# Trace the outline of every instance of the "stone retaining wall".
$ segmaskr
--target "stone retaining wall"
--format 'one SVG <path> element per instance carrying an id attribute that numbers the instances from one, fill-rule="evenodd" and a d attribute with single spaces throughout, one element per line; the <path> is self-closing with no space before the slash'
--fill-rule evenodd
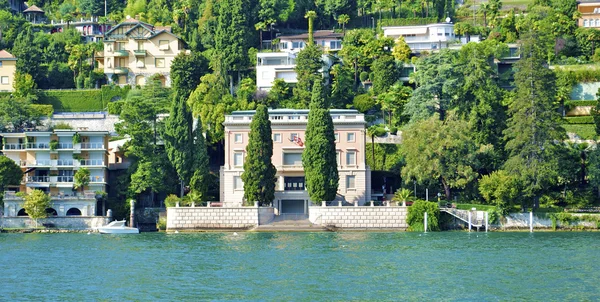
<path id="1" fill-rule="evenodd" d="M 362 206 L 356 207 L 354 206 L 340 207 L 333 206 L 327 207 L 314 206 L 309 208 L 309 219 L 312 223 L 336 228 L 359 229 L 406 229 L 408 226 L 406 222 L 407 211 L 407 207 L 378 207 Z"/>
<path id="2" fill-rule="evenodd" d="M 107 224 L 109 223 L 109 218 L 103 216 L 83 217 L 80 216 L 76 217 L 52 217 L 38 220 L 38 225 L 42 227 L 42 224 L 52 224 L 57 228 L 61 229 L 80 230 L 92 230 Z M 35 222 L 27 217 L 2 217 L 0 220 L 0 227 L 5 228 L 31 228 L 35 227 Z"/>
<path id="3" fill-rule="evenodd" d="M 182 230 L 205 229 L 246 229 L 256 227 L 259 223 L 259 215 L 261 223 L 269 223 L 273 218 L 274 212 L 273 208 L 267 207 L 263 208 L 251 207 L 214 208 L 202 207 L 169 207 L 167 210 L 167 230 Z"/>
<path id="4" fill-rule="evenodd" d="M 508 229 L 525 229 L 529 228 L 529 213 L 510 213 L 509 215 L 505 216 L 502 220 L 501 224 L 494 226 Z M 552 228 L 552 222 L 550 218 L 546 217 L 538 217 L 534 212 L 533 219 L 533 224 L 534 228 Z M 570 225 L 572 227 L 596 228 L 596 223 L 587 221 L 579 221 Z M 571 214 L 574 216 L 582 216 L 587 214 Z"/>

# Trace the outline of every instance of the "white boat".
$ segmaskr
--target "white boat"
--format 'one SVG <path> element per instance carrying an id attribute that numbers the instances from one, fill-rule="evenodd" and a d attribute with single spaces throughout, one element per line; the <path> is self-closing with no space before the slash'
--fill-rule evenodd
<path id="1" fill-rule="evenodd" d="M 138 228 L 129 227 L 125 225 L 126 221 L 122 220 L 123 221 L 114 221 L 110 223 L 109 224 L 98 228 L 98 231 L 103 234 L 136 234 L 140 233 Z"/>

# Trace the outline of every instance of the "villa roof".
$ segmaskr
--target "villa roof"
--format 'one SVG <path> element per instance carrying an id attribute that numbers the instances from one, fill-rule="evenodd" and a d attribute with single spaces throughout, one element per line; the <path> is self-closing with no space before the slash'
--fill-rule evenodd
<path id="1" fill-rule="evenodd" d="M 270 115 L 287 114 L 297 114 L 304 115 L 309 113 L 309 109 L 269 109 L 268 112 Z M 358 110 L 352 109 L 331 109 L 328 111 L 332 114 L 359 114 Z M 245 110 L 243 111 L 234 111 L 229 115 L 237 115 L 235 116 L 244 115 L 254 115 L 256 110 Z"/>
<path id="2" fill-rule="evenodd" d="M 16 57 L 7 51 L 5 50 L 0 50 L 0 59 L 9 60 L 16 60 Z"/>
<path id="3" fill-rule="evenodd" d="M 44 11 L 35 5 L 32 5 L 30 6 L 22 12 L 25 13 L 33 12 L 38 13 L 44 13 Z"/>
<path id="4" fill-rule="evenodd" d="M 318 30 L 313 33 L 313 39 L 322 39 L 326 38 L 335 39 L 342 39 L 344 35 L 342 34 L 344 33 L 337 33 L 331 30 Z M 301 33 L 303 34 L 293 35 L 284 35 L 278 37 L 281 39 L 308 39 L 308 33 Z"/>

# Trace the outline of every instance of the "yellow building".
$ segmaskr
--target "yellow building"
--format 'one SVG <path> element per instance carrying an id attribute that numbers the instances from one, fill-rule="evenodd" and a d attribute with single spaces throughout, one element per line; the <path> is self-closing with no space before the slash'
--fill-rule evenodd
<path id="1" fill-rule="evenodd" d="M 144 85 L 147 78 L 155 74 L 160 74 L 163 85 L 169 87 L 171 83 L 170 74 L 171 63 L 178 54 L 183 51 L 184 42 L 178 37 L 172 33 L 170 27 L 154 27 L 153 25 L 130 18 L 117 25 L 107 32 L 104 38 L 104 51 L 103 56 L 99 58 L 99 66 L 103 67 L 104 71 L 110 82 L 115 84 Z"/>
<path id="2" fill-rule="evenodd" d="M 14 77 L 16 70 L 16 66 L 17 58 L 5 50 L 0 50 L 0 91 L 13 91 L 13 85 Z"/>

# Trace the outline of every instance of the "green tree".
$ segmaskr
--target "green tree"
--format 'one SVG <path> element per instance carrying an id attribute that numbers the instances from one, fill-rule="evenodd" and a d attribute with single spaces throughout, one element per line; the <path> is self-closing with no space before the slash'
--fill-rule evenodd
<path id="1" fill-rule="evenodd" d="M 166 120 L 163 136 L 165 147 L 169 160 L 176 171 L 182 184 L 188 184 L 193 176 L 194 166 L 194 161 L 191 148 L 193 140 L 192 137 L 192 114 L 189 109 L 185 98 L 176 96 L 172 102 L 169 116 Z"/>
<path id="2" fill-rule="evenodd" d="M 565 131 L 559 124 L 559 116 L 553 103 L 555 96 L 555 77 L 553 71 L 545 67 L 545 49 L 543 43 L 539 43 L 539 38 L 536 33 L 527 33 L 524 38 L 521 47 L 521 59 L 516 65 L 515 81 L 516 91 L 514 99 L 509 106 L 510 118 L 505 132 L 506 148 L 509 153 L 509 158 L 503 168 L 509 173 L 516 176 L 520 183 L 522 196 L 529 198 L 533 201 L 531 205 L 536 209 L 539 205 L 539 194 L 556 182 L 556 168 L 558 164 L 554 151 L 556 146 L 554 141 L 561 141 L 565 135 Z M 527 205 L 523 202 L 524 211 Z"/>
<path id="3" fill-rule="evenodd" d="M 292 90 L 288 84 L 282 79 L 275 79 L 272 87 L 267 96 L 267 105 L 271 107 L 276 108 L 281 107 L 285 103 L 291 100 L 292 96 Z"/>
<path id="4" fill-rule="evenodd" d="M 594 108 L 592 108 L 591 113 L 592 116 L 594 121 L 596 134 L 599 135 L 600 135 L 600 88 L 596 94 L 598 98 L 598 102 Z"/>
<path id="5" fill-rule="evenodd" d="M 373 91 L 375 95 L 387 92 L 387 90 L 399 80 L 400 76 L 399 69 L 394 59 L 391 55 L 384 55 L 375 60 L 372 66 L 373 74 Z"/>
<path id="6" fill-rule="evenodd" d="M 410 58 L 411 54 L 411 50 L 407 43 L 406 42 L 403 36 L 402 36 L 397 39 L 396 40 L 392 53 L 395 59 L 401 62 L 408 63 L 409 63 Z"/>
<path id="7" fill-rule="evenodd" d="M 295 69 L 298 81 L 296 85 L 293 89 L 294 98 L 296 103 L 296 108 L 307 108 L 308 105 L 311 99 L 311 91 L 313 83 L 321 80 L 322 76 L 319 71 L 323 67 L 322 52 L 320 48 L 313 44 L 309 44 L 297 54 Z"/>
<path id="8" fill-rule="evenodd" d="M 82 194 L 84 189 L 84 187 L 89 185 L 90 181 L 90 170 L 86 168 L 79 168 L 74 175 L 74 187 L 76 190 L 81 189 Z"/>
<path id="9" fill-rule="evenodd" d="M 201 118 L 198 118 L 196 122 L 196 127 L 193 132 L 193 140 L 194 144 L 192 148 L 193 149 L 194 171 L 190 183 L 190 187 L 194 198 L 200 201 L 208 201 L 208 194 L 210 182 L 209 159 L 206 144 L 206 142 L 203 131 Z"/>
<path id="10" fill-rule="evenodd" d="M 246 205 L 253 205 L 254 201 L 263 205 L 271 203 L 274 199 L 275 186 L 276 180 L 276 169 L 272 163 L 273 147 L 271 124 L 268 113 L 267 107 L 263 105 L 259 105 L 250 125 L 250 130 L 244 163 L 244 171 L 241 176 L 244 184 L 244 198 Z"/>
<path id="11" fill-rule="evenodd" d="M 23 173 L 20 167 L 11 159 L 5 156 L 0 156 L 0 192 L 4 192 L 7 186 L 14 185 L 19 185 L 23 177 Z M 3 205 L 2 200 L 3 198 L 3 194 L 0 194 L 0 206 Z"/>
<path id="12" fill-rule="evenodd" d="M 309 45 L 313 45 L 314 44 L 314 40 L 313 36 L 314 32 L 314 20 L 316 19 L 317 15 L 318 14 L 314 11 L 308 11 L 305 16 L 306 19 L 308 19 L 308 43 Z"/>
<path id="13" fill-rule="evenodd" d="M 172 62 L 170 74 L 172 79 L 173 95 L 182 97 L 187 99 L 200 82 L 200 78 L 208 71 L 208 66 L 207 61 L 202 54 L 195 52 L 191 52 L 191 54 L 187 54 L 184 52 L 179 53 Z"/>
<path id="14" fill-rule="evenodd" d="M 332 108 L 346 108 L 346 105 L 351 104 L 354 97 L 353 85 L 354 86 L 352 70 L 349 66 L 340 64 L 335 64 L 331 69 L 330 73 L 332 76 L 331 92 Z"/>
<path id="15" fill-rule="evenodd" d="M 217 24 L 215 36 L 215 52 L 212 58 L 212 62 L 213 69 L 217 62 L 221 64 L 226 74 L 232 71 L 237 71 L 239 76 L 239 72 L 247 68 L 249 64 L 248 55 L 248 50 L 250 46 L 249 40 L 251 35 L 247 26 L 247 19 L 244 4 L 249 4 L 245 1 L 241 0 L 223 0 L 219 2 L 219 14 L 217 18 Z M 233 87 L 233 81 L 230 81 L 230 87 Z"/>
<path id="16" fill-rule="evenodd" d="M 155 194 L 168 189 L 166 185 L 170 182 L 165 181 L 165 168 L 157 156 L 152 161 L 144 160 L 138 163 L 135 172 L 131 176 L 131 180 L 129 188 L 132 194 L 139 194 L 150 191 L 150 193 L 152 204 L 154 203 Z"/>
<path id="17" fill-rule="evenodd" d="M 480 193 L 487 203 L 494 205 L 504 212 L 507 211 L 508 206 L 514 204 L 520 197 L 520 192 L 518 180 L 513 176 L 503 170 L 499 170 L 487 175 L 483 176 L 479 182 L 479 186 L 478 188 Z"/>
<path id="18" fill-rule="evenodd" d="M 31 193 L 24 196 L 24 203 L 23 207 L 28 215 L 35 222 L 36 228 L 38 225 L 38 220 L 47 217 L 46 209 L 51 206 L 51 199 L 49 195 L 40 190 L 34 189 Z"/>
<path id="19" fill-rule="evenodd" d="M 433 202 L 429 202 L 421 200 L 416 200 L 412 206 L 408 207 L 408 212 L 406 220 L 410 231 L 424 231 L 424 214 L 426 211 L 428 215 L 427 220 L 428 230 L 433 231 L 440 231 L 439 219 L 440 213 L 437 203 Z"/>
<path id="20" fill-rule="evenodd" d="M 600 197 L 600 148 L 596 147 L 589 155 L 588 160 L 588 174 L 589 180 L 591 185 L 597 189 L 598 193 L 597 197 Z"/>
<path id="21" fill-rule="evenodd" d="M 334 200 L 336 195 L 339 183 L 339 176 L 337 166 L 334 130 L 333 122 L 328 110 L 322 90 L 322 85 L 321 81 L 315 81 L 313 86 L 312 97 L 306 130 L 305 149 L 302 155 L 302 160 L 305 172 L 306 184 L 310 199 L 315 202 L 322 202 Z"/>
<path id="22" fill-rule="evenodd" d="M 19 72 L 16 72 L 14 78 L 13 84 L 14 92 L 14 97 L 26 97 L 31 95 L 35 95 L 35 90 L 37 86 L 33 78 L 30 74 L 23 74 Z"/>
<path id="23" fill-rule="evenodd" d="M 345 26 L 350 20 L 350 19 L 349 15 L 345 14 L 342 14 L 338 16 L 337 20 L 338 24 L 342 26 L 344 35 L 346 32 Z"/>
<path id="24" fill-rule="evenodd" d="M 30 74 L 34 79 L 38 79 L 40 75 L 40 62 L 42 58 L 42 49 L 39 49 L 34 42 L 34 34 L 30 26 L 26 26 L 24 30 L 19 33 L 14 43 L 14 46 L 11 53 L 18 59 L 16 65 L 17 72 L 23 74 Z"/>
<path id="25" fill-rule="evenodd" d="M 102 1 L 90 0 L 77 0 L 78 4 L 79 11 L 82 12 L 91 16 L 98 16 L 103 14 L 104 12 L 104 2 Z"/>
<path id="26" fill-rule="evenodd" d="M 406 181 L 415 180 L 419 183 L 439 182 L 444 189 L 447 200 L 451 200 L 451 189 L 463 188 L 477 178 L 477 155 L 478 147 L 471 135 L 472 130 L 468 123 L 459 119 L 452 114 L 444 121 L 440 121 L 438 117 L 434 116 L 426 120 L 411 125 L 403 134 L 403 143 L 402 151 L 407 164 L 402 168 L 402 175 Z"/>
<path id="27" fill-rule="evenodd" d="M 203 129 L 206 129 L 207 141 L 212 144 L 219 143 L 224 138 L 224 129 L 223 125 L 224 119 L 224 115 L 229 112 L 228 108 L 232 108 L 234 101 L 233 97 L 228 92 L 223 75 L 218 72 L 214 72 L 201 77 L 201 82 L 196 88 L 190 96 L 188 100 L 188 105 L 192 108 L 194 116 L 200 116 L 203 124 Z"/>

